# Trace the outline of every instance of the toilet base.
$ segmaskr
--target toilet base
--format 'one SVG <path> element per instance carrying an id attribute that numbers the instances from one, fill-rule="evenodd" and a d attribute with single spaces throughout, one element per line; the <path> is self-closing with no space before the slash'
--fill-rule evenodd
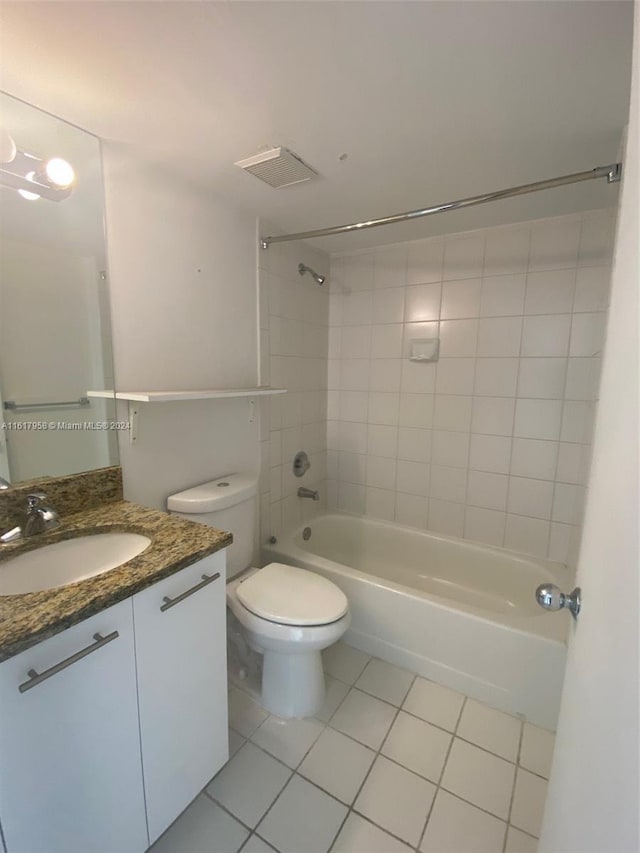
<path id="1" fill-rule="evenodd" d="M 314 716 L 321 708 L 325 698 L 325 681 L 320 651 L 312 650 L 296 654 L 289 654 L 265 649 L 264 654 L 262 674 L 262 705 L 269 711 L 277 716 L 287 719 Z"/>

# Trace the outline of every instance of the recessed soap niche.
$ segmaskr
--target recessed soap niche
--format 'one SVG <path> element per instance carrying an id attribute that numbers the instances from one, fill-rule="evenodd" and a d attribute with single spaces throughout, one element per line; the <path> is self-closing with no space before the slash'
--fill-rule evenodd
<path id="1" fill-rule="evenodd" d="M 439 338 L 431 338 L 413 339 L 410 343 L 410 347 L 409 360 L 416 362 L 434 362 L 438 360 L 439 350 Z"/>

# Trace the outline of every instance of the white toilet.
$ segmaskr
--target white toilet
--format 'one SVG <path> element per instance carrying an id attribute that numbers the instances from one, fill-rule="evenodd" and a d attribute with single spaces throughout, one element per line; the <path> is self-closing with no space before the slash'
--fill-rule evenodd
<path id="1" fill-rule="evenodd" d="M 235 540 L 227 552 L 227 604 L 241 626 L 248 645 L 263 656 L 261 701 L 266 709 L 283 718 L 304 717 L 316 714 L 324 702 L 325 688 L 321 651 L 336 642 L 349 627 L 350 617 L 347 598 L 336 585 L 315 573 L 279 563 L 272 563 L 261 569 L 251 568 L 256 514 L 257 480 L 252 475 L 232 474 L 170 496 L 167 505 L 170 511 L 189 519 L 231 532 Z"/>

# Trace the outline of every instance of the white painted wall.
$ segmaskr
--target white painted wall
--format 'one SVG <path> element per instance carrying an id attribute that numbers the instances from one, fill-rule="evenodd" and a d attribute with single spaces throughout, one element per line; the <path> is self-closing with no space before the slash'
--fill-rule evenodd
<path id="1" fill-rule="evenodd" d="M 637 853 L 640 846 L 638 827 L 639 780 L 638 635 L 639 610 L 638 587 L 638 315 L 639 152 L 638 105 L 640 101 L 640 7 L 636 1 L 632 91 L 624 174 L 613 268 L 611 302 L 589 494 L 577 580 L 584 592 L 583 608 L 571 639 L 556 747 L 538 853 Z"/>
<path id="2" fill-rule="evenodd" d="M 114 143 L 103 145 L 107 231 L 116 385 L 118 390 L 194 389 L 256 385 L 257 377 L 256 220 L 198 188 L 160 172 L 150 164 L 140 162 Z M 249 424 L 247 400 L 231 400 L 142 405 L 138 443 L 132 447 L 125 432 L 119 437 L 126 498 L 163 509 L 168 494 L 233 470 L 258 471 L 259 423 Z M 125 403 L 119 406 L 119 419 L 128 417 Z"/>

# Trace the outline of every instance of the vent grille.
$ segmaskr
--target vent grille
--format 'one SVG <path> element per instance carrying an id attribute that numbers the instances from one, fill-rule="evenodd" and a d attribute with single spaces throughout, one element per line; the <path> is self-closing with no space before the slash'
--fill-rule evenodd
<path id="1" fill-rule="evenodd" d="M 255 176 L 272 187 L 279 188 L 310 180 L 318 174 L 295 154 L 284 147 L 278 147 L 239 161 L 234 164 Z"/>

